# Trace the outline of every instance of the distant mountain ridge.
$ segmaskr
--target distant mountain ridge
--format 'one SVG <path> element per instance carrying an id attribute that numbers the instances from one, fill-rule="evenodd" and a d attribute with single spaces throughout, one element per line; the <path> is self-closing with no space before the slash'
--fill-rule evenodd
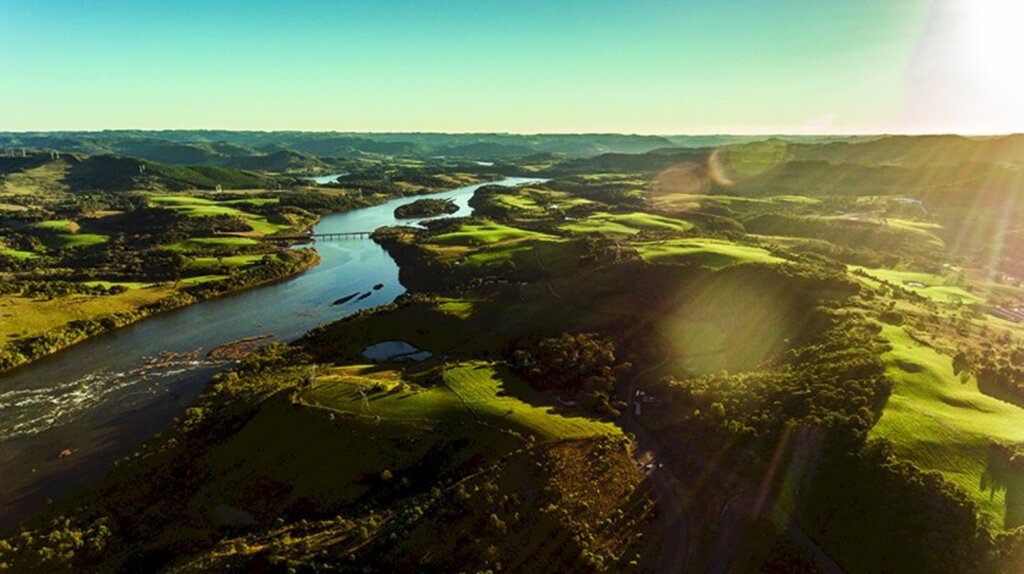
<path id="1" fill-rule="evenodd" d="M 315 132 L 260 132 L 185 130 L 151 131 L 120 130 L 95 132 L 0 132 L 0 148 L 50 150 L 98 155 L 105 154 L 135 157 L 177 165 L 210 165 L 271 171 L 312 170 L 322 166 L 319 158 L 328 158 L 391 155 L 428 158 L 442 156 L 485 160 L 520 157 L 541 153 L 555 153 L 573 157 L 586 157 L 607 153 L 642 153 L 664 147 L 674 147 L 674 142 L 660 136 L 608 134 L 551 134 L 531 135 L 509 134 L 369 133 Z M 275 155 L 288 151 L 292 156 Z"/>

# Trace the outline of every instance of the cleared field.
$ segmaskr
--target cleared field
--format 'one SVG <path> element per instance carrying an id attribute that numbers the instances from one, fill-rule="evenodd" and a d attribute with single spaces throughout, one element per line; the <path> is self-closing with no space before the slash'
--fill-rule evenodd
<path id="1" fill-rule="evenodd" d="M 660 264 L 692 264 L 711 269 L 719 269 L 733 265 L 748 263 L 780 263 L 786 261 L 761 248 L 737 244 L 728 241 L 712 239 L 682 239 L 666 241 L 635 243 L 634 246 L 645 261 Z"/>
<path id="2" fill-rule="evenodd" d="M 247 224 L 256 232 L 264 234 L 271 234 L 288 228 L 290 226 L 271 222 L 263 215 L 246 212 L 242 208 L 248 205 L 262 205 L 279 202 L 279 198 L 261 198 L 257 197 L 241 199 L 225 200 L 214 200 L 206 198 L 183 195 L 163 195 L 150 197 L 150 204 L 155 206 L 173 210 L 191 217 L 202 217 L 220 215 L 236 216 L 246 220 Z"/>
<path id="3" fill-rule="evenodd" d="M 445 386 L 423 387 L 408 385 L 403 382 L 401 373 L 397 371 L 381 371 L 374 366 L 366 365 L 355 365 L 332 369 L 328 374 L 317 376 L 314 388 L 303 394 L 304 400 L 316 405 L 347 413 L 372 415 L 386 420 L 408 422 L 424 422 L 436 419 L 460 419 L 467 424 L 473 422 L 458 397 Z M 361 392 L 367 395 L 367 403 L 363 402 Z"/>
<path id="4" fill-rule="evenodd" d="M 599 233 L 607 235 L 633 235 L 638 233 L 642 230 L 664 230 L 681 232 L 693 229 L 693 224 L 682 220 L 641 212 L 614 214 L 602 212 L 597 212 L 584 219 L 560 226 L 560 229 L 581 233 Z"/>
<path id="5" fill-rule="evenodd" d="M 139 289 L 152 287 L 157 284 L 150 283 L 134 282 L 122 282 L 102 281 L 98 280 L 96 281 L 90 281 L 82 282 L 86 285 L 93 286 L 100 286 L 108 288 L 116 286 L 124 287 L 130 289 Z"/>
<path id="6" fill-rule="evenodd" d="M 193 268 L 219 268 L 225 266 L 239 268 L 246 267 L 262 261 L 265 256 L 264 254 L 255 254 L 251 255 L 240 255 L 220 257 L 196 257 L 189 260 L 188 267 Z M 276 254 L 271 256 L 276 258 Z"/>
<path id="7" fill-rule="evenodd" d="M 867 268 L 851 265 L 850 270 L 861 270 L 872 278 L 889 282 L 928 298 L 944 303 L 956 302 L 971 303 L 978 303 L 985 302 L 982 298 L 969 292 L 963 288 L 954 284 L 958 280 L 953 276 L 945 276 L 924 272 L 878 268 Z"/>
<path id="8" fill-rule="evenodd" d="M 65 234 L 58 234 L 50 241 L 43 240 L 55 248 L 72 248 L 83 247 L 105 243 L 109 240 L 109 236 L 104 234 L 84 233 L 69 233 Z"/>
<path id="9" fill-rule="evenodd" d="M 729 207 L 747 207 L 768 206 L 775 204 L 782 206 L 811 205 L 820 203 L 820 199 L 805 196 L 793 195 L 782 195 L 766 197 L 749 197 L 700 193 L 664 193 L 652 197 L 650 203 L 656 208 L 669 210 L 690 209 L 705 205 L 717 205 Z"/>
<path id="10" fill-rule="evenodd" d="M 506 262 L 512 262 L 520 269 L 536 269 L 540 271 L 550 271 L 559 274 L 576 269 L 585 250 L 575 241 L 531 241 L 485 247 L 461 259 L 464 265 L 476 267 L 502 264 Z M 538 262 L 538 257 L 543 261 L 543 269 Z"/>
<path id="11" fill-rule="evenodd" d="M 982 489 L 981 484 L 987 465 L 987 448 L 992 440 L 1019 443 L 1024 442 L 1024 409 L 982 394 L 973 379 L 965 383 L 953 375 L 952 359 L 918 343 L 899 327 L 883 325 L 883 335 L 894 348 L 883 356 L 887 366 L 887 374 L 894 383 L 893 391 L 879 421 L 871 431 L 872 436 L 887 438 L 894 443 L 899 455 L 927 470 L 937 471 L 972 495 L 984 514 L 1000 527 L 1009 509 L 1011 515 L 1020 516 L 1024 508 L 1006 509 L 1007 491 Z"/>
<path id="12" fill-rule="evenodd" d="M 417 479 L 425 462 L 440 473 L 493 459 L 523 445 L 523 440 L 492 426 L 480 424 L 455 393 L 443 385 L 423 387 L 406 382 L 404 372 L 383 370 L 380 365 L 355 365 L 318 370 L 312 386 L 300 392 L 293 401 L 281 394 L 264 402 L 256 415 L 228 440 L 213 449 L 201 462 L 217 479 L 204 484 L 201 499 L 217 503 L 261 499 L 267 495 L 260 485 L 281 484 L 288 488 L 274 495 L 280 503 L 298 502 L 317 511 L 352 501 L 381 485 L 385 469 L 396 484 L 404 478 Z M 303 379 L 308 375 L 304 371 L 294 376 Z"/>
<path id="13" fill-rule="evenodd" d="M 473 224 L 464 224 L 455 231 L 434 236 L 429 240 L 433 243 L 444 245 L 467 245 L 471 246 L 525 239 L 556 239 L 547 234 L 520 229 L 492 222 L 484 222 Z"/>
<path id="14" fill-rule="evenodd" d="M 3 255 L 17 259 L 29 259 L 34 258 L 39 256 L 35 253 L 30 251 L 26 251 L 13 249 L 4 248 L 0 250 L 0 255 Z"/>
<path id="15" fill-rule="evenodd" d="M 499 422 L 515 430 L 531 434 L 543 439 L 555 439 L 576 438 L 606 434 L 617 434 L 621 432 L 615 425 L 577 416 L 557 414 L 552 406 L 538 406 L 546 402 L 546 397 L 535 391 L 505 369 L 486 362 L 469 362 L 445 369 L 443 376 L 444 382 L 464 403 L 474 414 L 492 423 Z"/>
<path id="16" fill-rule="evenodd" d="M 191 238 L 187 240 L 168 245 L 168 248 L 184 251 L 200 250 L 225 246 L 232 247 L 243 246 L 258 245 L 259 241 L 250 238 L 240 237 L 224 236 L 222 237 L 207 237 Z"/>
<path id="17" fill-rule="evenodd" d="M 461 319 L 467 319 L 472 316 L 474 309 L 474 302 L 469 300 L 459 299 L 443 299 L 437 303 L 437 309 L 443 313 L 457 317 Z"/>
<path id="18" fill-rule="evenodd" d="M 203 275 L 184 278 L 180 279 L 179 284 L 183 286 L 189 286 L 216 281 L 229 278 L 227 275 L 213 274 Z"/>
<path id="19" fill-rule="evenodd" d="M 174 289 L 168 285 L 157 287 L 132 289 L 122 294 L 101 296 L 75 295 L 60 297 L 50 300 L 39 300 L 17 296 L 0 296 L 0 343 L 19 337 L 35 335 L 78 319 L 86 319 L 123 311 L 129 311 L 154 302 L 173 293 Z"/>
<path id="20" fill-rule="evenodd" d="M 427 423 L 445 421 L 481 422 L 535 436 L 542 441 L 622 433 L 615 425 L 573 415 L 558 414 L 548 399 L 502 368 L 488 362 L 474 361 L 445 366 L 442 373 L 443 385 L 422 387 L 405 383 L 399 371 L 379 371 L 380 366 L 360 365 L 335 368 L 328 373 L 317 377 L 315 387 L 303 394 L 304 400 L 313 404 L 348 413 L 370 415 L 391 421 Z M 368 398 L 364 404 L 361 392 Z"/>
<path id="21" fill-rule="evenodd" d="M 60 220 L 50 220 L 38 222 L 33 224 L 32 227 L 36 229 L 58 232 L 75 233 L 79 228 L 78 224 L 68 219 L 62 219 Z"/>
<path id="22" fill-rule="evenodd" d="M 541 213 L 545 211 L 545 205 L 565 209 L 580 205 L 584 205 L 594 203 L 590 200 L 572 196 L 568 193 L 527 188 L 523 188 L 508 193 L 496 194 L 492 196 L 492 201 L 499 205 L 521 211 Z"/>
<path id="23" fill-rule="evenodd" d="M 67 191 L 68 187 L 64 182 L 64 178 L 68 170 L 67 164 L 62 161 L 56 161 L 20 172 L 11 173 L 0 179 L 0 191 L 16 195 L 25 195 L 29 194 L 36 195 L 59 194 Z"/>

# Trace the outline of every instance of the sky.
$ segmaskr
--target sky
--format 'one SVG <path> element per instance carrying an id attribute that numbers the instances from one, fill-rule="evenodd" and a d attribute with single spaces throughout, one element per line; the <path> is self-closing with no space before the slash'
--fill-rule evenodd
<path id="1" fill-rule="evenodd" d="M 1024 130 L 1024 85 L 1017 62 L 1024 53 L 1024 0 L 340 0 L 332 1 L 206 0 L 0 0 L 0 131 L 203 128 L 216 129 L 354 131 L 712 133 L 1003 133 Z"/>

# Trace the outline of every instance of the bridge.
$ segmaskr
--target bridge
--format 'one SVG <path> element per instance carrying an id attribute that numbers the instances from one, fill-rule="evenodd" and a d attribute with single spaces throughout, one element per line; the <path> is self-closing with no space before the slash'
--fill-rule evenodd
<path id="1" fill-rule="evenodd" d="M 314 233 L 290 236 L 267 236 L 263 237 L 264 240 L 275 241 L 302 242 L 314 242 L 318 240 L 326 240 L 324 241 L 350 239 L 369 237 L 373 233 L 370 231 L 351 231 L 349 232 L 336 232 Z"/>

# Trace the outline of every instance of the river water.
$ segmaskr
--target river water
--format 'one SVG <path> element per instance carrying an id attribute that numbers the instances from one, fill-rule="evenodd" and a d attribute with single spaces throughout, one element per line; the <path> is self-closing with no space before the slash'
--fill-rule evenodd
<path id="1" fill-rule="evenodd" d="M 165 428 L 194 400 L 214 373 L 226 366 L 204 358 L 211 348 L 252 336 L 271 335 L 274 340 L 292 341 L 319 324 L 335 321 L 362 309 L 389 303 L 406 291 L 398 279 L 398 266 L 381 247 L 366 237 L 316 243 L 322 263 L 292 278 L 162 314 L 93 338 L 0 377 L 0 533 L 44 507 L 49 499 L 64 497 L 100 479 L 115 460 L 133 452 L 146 438 Z M 316 233 L 371 231 L 384 225 L 415 224 L 422 220 L 396 220 L 392 210 L 413 198 L 402 198 L 379 205 L 324 217 L 315 228 Z M 490 183 L 511 186 L 538 181 L 525 178 L 510 178 L 424 196 L 451 199 L 461 208 L 452 217 L 471 214 L 468 202 L 475 190 Z M 371 292 L 370 297 L 335 306 L 331 302 L 355 292 Z"/>

